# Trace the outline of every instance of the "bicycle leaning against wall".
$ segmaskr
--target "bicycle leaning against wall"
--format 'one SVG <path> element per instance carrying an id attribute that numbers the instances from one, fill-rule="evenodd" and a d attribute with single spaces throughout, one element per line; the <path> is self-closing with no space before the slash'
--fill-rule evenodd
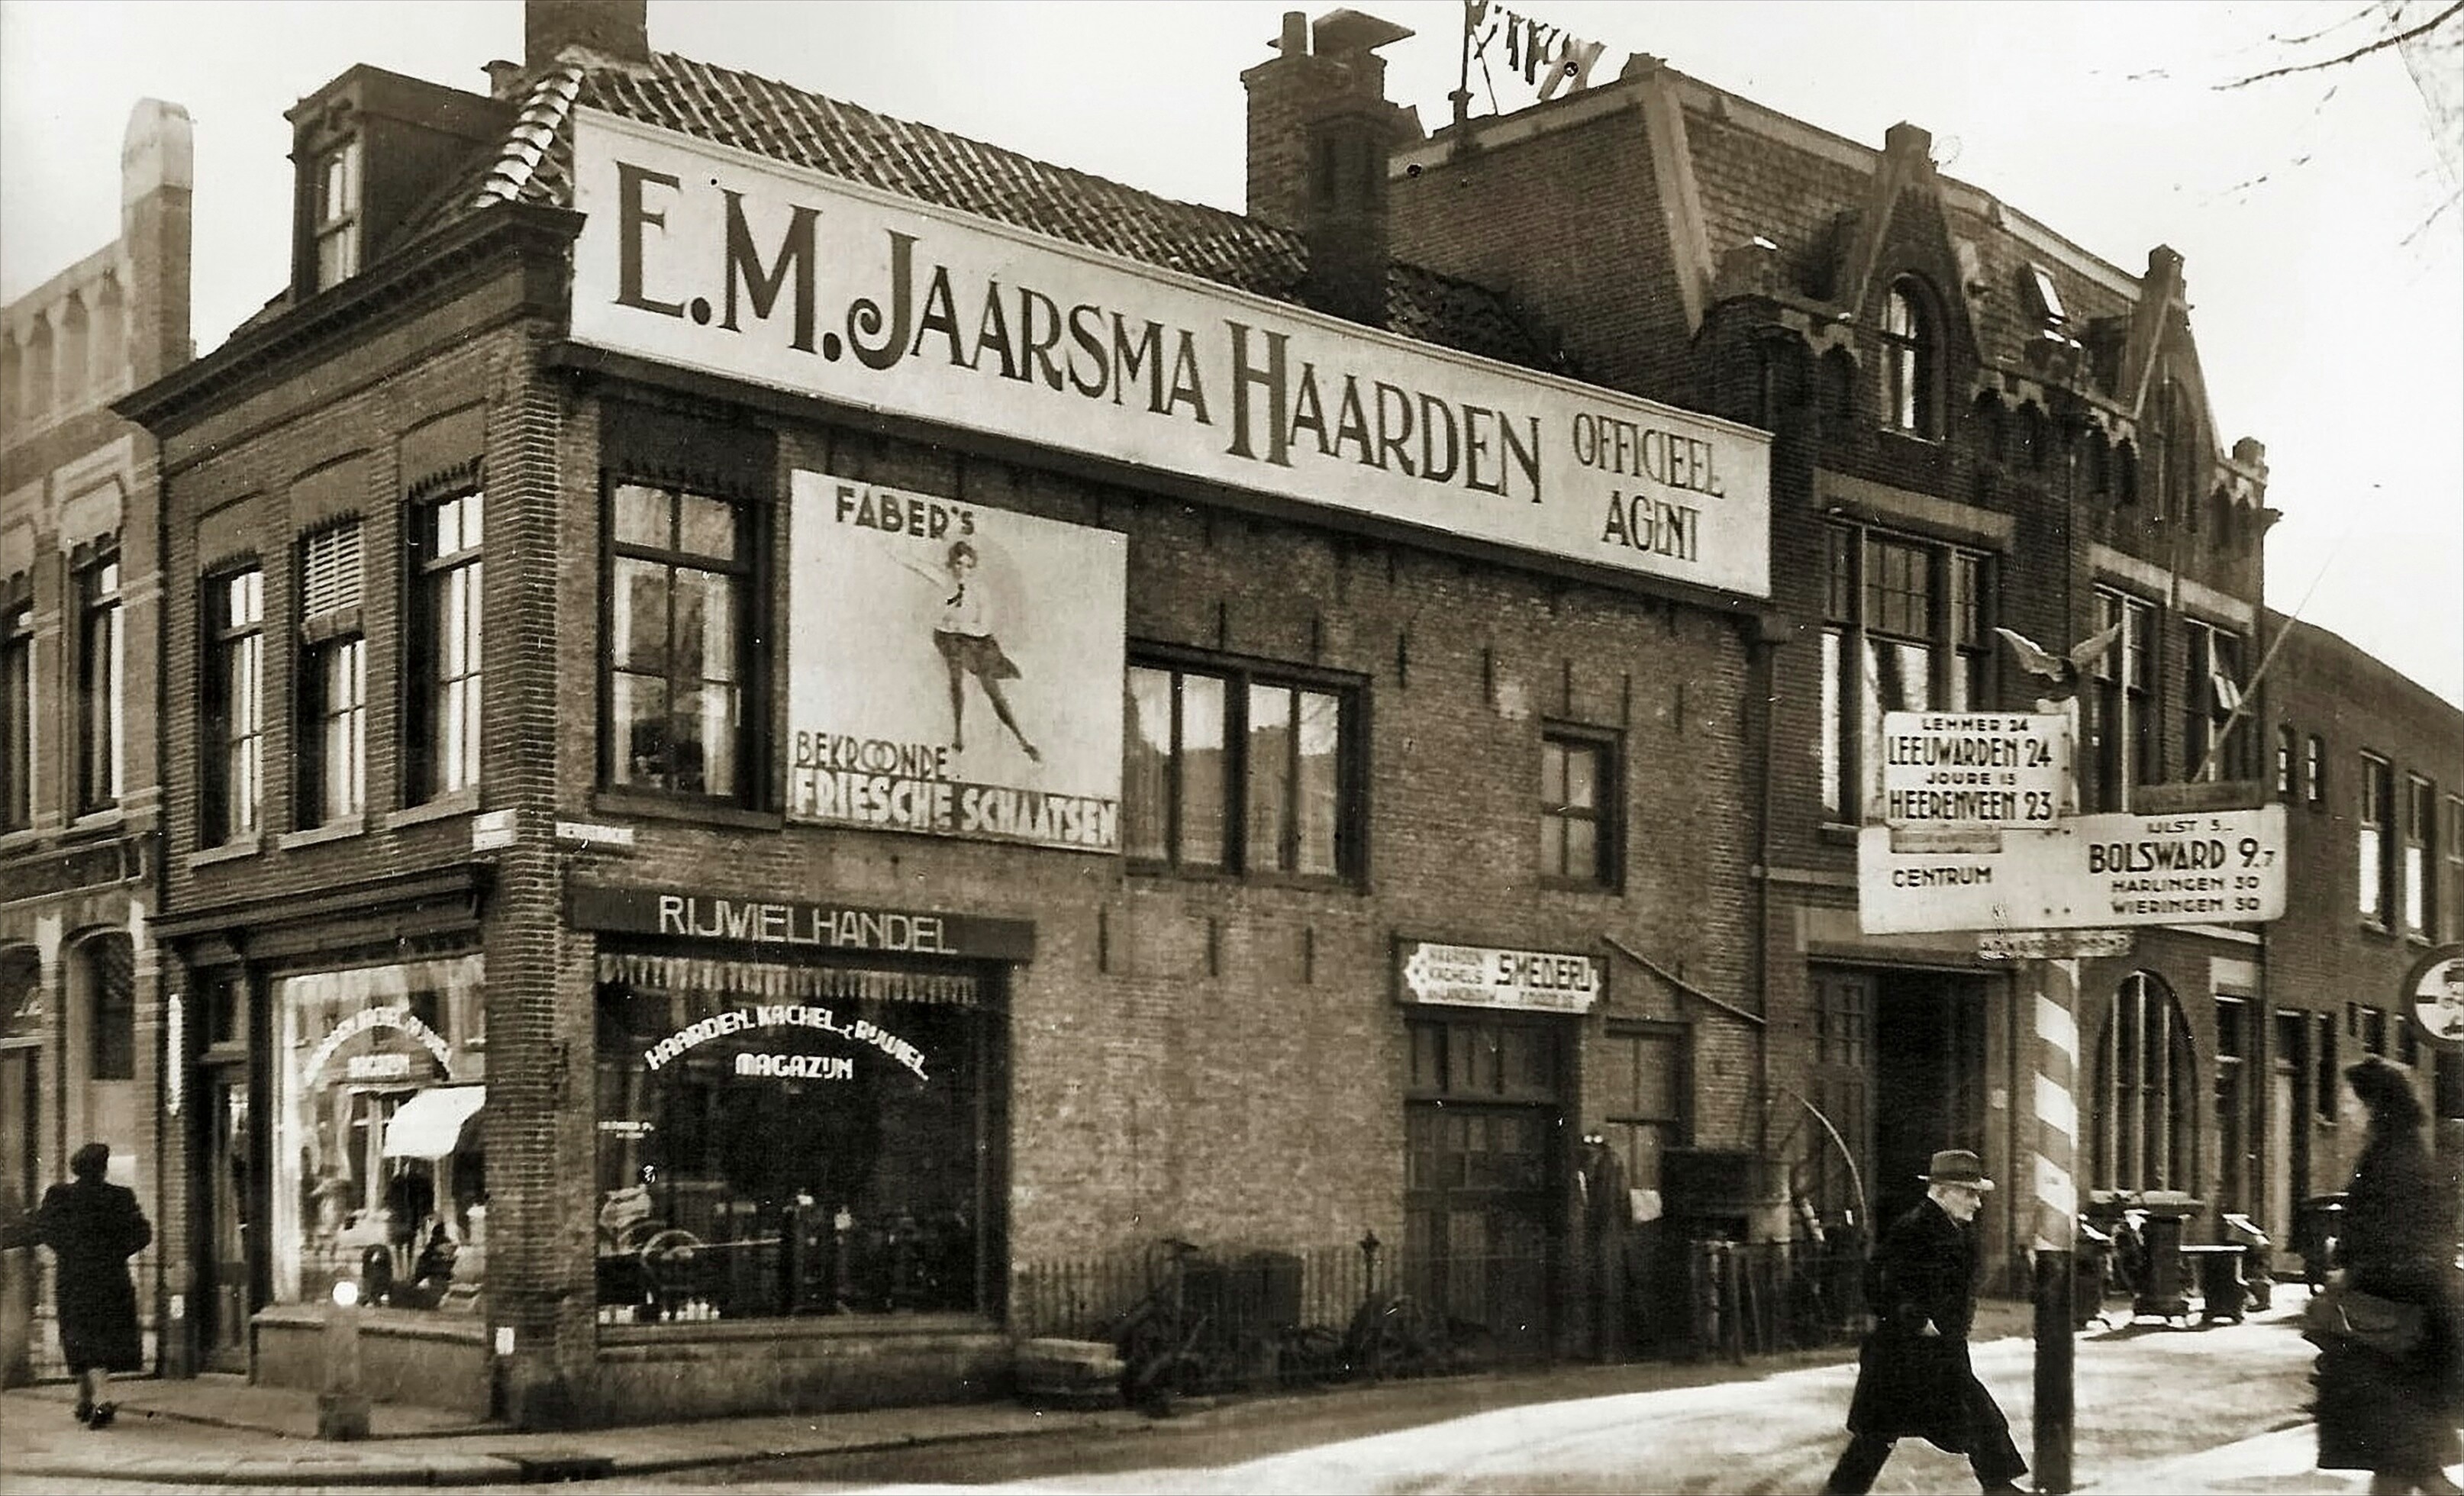
<path id="1" fill-rule="evenodd" d="M 1123 1362 L 1122 1390 L 1125 1402 L 1158 1416 L 1168 1416 L 1178 1399 L 1218 1383 L 1224 1372 L 1209 1344 L 1210 1316 L 1191 1309 L 1187 1287 L 1190 1265 L 1203 1254 L 1198 1244 L 1178 1237 L 1164 1237 L 1148 1246 L 1145 1262 L 1146 1292 L 1113 1325 L 1109 1335 Z"/>

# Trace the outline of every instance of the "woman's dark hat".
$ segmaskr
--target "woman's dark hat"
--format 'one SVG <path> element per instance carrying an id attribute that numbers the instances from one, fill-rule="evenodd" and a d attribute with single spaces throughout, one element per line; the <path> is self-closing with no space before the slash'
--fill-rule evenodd
<path id="1" fill-rule="evenodd" d="M 107 1172 L 110 1151 L 107 1145 L 99 1142 L 88 1142 L 71 1155 L 69 1164 L 72 1175 L 80 1179 L 101 1179 Z"/>
<path id="2" fill-rule="evenodd" d="M 1984 1176 L 1980 1157 L 1973 1152 L 1954 1149 L 1936 1152 L 1931 1158 L 1928 1172 L 1920 1177 L 1928 1183 L 1961 1185 L 1983 1191 L 1992 1190 L 1996 1185 Z"/>

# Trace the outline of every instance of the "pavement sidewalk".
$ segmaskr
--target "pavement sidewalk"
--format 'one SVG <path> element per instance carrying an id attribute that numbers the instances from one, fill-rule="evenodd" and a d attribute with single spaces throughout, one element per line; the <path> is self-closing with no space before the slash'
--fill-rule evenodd
<path id="1" fill-rule="evenodd" d="M 704 1420 L 610 1430 L 525 1433 L 407 1405 L 376 1403 L 367 1441 L 340 1442 L 317 1440 L 317 1397 L 309 1393 L 253 1386 L 240 1376 L 208 1375 L 189 1380 L 128 1379 L 113 1382 L 120 1412 L 112 1428 L 97 1434 L 73 1419 L 74 1388 L 64 1382 L 0 1392 L 0 1491 L 77 1491 L 97 1479 L 179 1485 L 460 1485 L 597 1478 L 626 1478 L 768 1458 L 825 1455 L 967 1440 L 1016 1438 L 1067 1430 L 1146 1427 L 1147 1417 L 1128 1410 L 1048 1410 L 1000 1402 Z"/>
<path id="2" fill-rule="evenodd" d="M 318 1440 L 316 1394 L 255 1386 L 237 1375 L 206 1375 L 190 1380 L 125 1379 L 112 1385 L 121 1410 L 113 1428 L 95 1434 L 73 1421 L 74 1387 L 52 1383 L 0 1393 L 0 1492 L 83 1491 L 99 1479 L 189 1488 L 219 1486 L 468 1485 L 596 1478 L 638 1484 L 667 1472 L 772 1459 L 805 1458 L 978 1440 L 1011 1440 L 1057 1433 L 1150 1430 L 1153 1420 L 1135 1411 L 1038 1409 L 1007 1401 L 728 1419 L 602 1430 L 525 1433 L 432 1409 L 385 1402 L 373 1405 L 371 1439 L 345 1443 Z M 2079 1470 L 2082 1493 L 2365 1491 L 2365 1475 L 2315 1470 L 2312 1429 L 2302 1423 L 2185 1457 Z M 1494 1375 L 1479 1400 L 1500 1406 L 1717 1380 L 1773 1369 L 1634 1362 Z M 2020 1331 L 2026 1307 L 1988 1303 L 1986 1338 Z M 1334 1394 L 1365 1398 L 1400 1395 L 1421 1382 Z"/>

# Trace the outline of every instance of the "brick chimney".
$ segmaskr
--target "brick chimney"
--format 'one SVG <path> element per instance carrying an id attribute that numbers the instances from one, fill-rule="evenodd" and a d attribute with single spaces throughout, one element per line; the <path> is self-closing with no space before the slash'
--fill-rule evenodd
<path id="1" fill-rule="evenodd" d="M 1309 247 L 1309 269 L 1299 291 L 1308 305 L 1373 326 L 1384 326 L 1388 256 L 1387 162 L 1394 145 L 1421 138 L 1416 114 L 1385 99 L 1383 61 L 1375 49 L 1414 34 L 1406 29 L 1353 11 L 1337 9 L 1309 25 L 1301 11 L 1286 12 L 1275 57 L 1242 74 L 1248 95 L 1247 211 L 1254 217 L 1301 231 Z"/>
<path id="2" fill-rule="evenodd" d="M 1308 193 L 1301 227 L 1309 252 L 1308 268 L 1300 289 L 1304 301 L 1318 310 L 1375 327 L 1385 327 L 1389 253 L 1387 166 L 1391 139 L 1383 101 L 1336 96 L 1312 108 L 1304 124 Z"/>
<path id="3" fill-rule="evenodd" d="M 1387 144 L 1420 138 L 1416 115 L 1384 99 L 1384 61 L 1374 49 L 1414 35 L 1410 30 L 1352 11 L 1336 9 L 1310 24 L 1303 11 L 1286 11 L 1274 56 L 1240 75 L 1248 95 L 1246 143 L 1246 213 L 1286 228 L 1305 228 L 1310 191 L 1309 124 L 1337 100 L 1358 104 L 1378 122 Z"/>
<path id="4" fill-rule="evenodd" d="M 123 139 L 121 231 L 135 281 L 127 301 L 127 344 L 132 385 L 142 386 L 183 364 L 193 356 L 190 326 L 193 166 L 193 130 L 189 114 L 179 104 L 145 98 L 133 108 Z"/>
<path id="5" fill-rule="evenodd" d="M 600 58 L 637 63 L 650 60 L 647 23 L 647 0 L 524 0 L 525 69 L 537 70 L 552 62 L 568 47 L 579 47 Z"/>

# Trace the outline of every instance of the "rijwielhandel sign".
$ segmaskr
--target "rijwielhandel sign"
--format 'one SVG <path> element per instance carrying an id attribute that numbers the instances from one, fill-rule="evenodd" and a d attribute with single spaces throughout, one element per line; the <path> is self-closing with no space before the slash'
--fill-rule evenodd
<path id="1" fill-rule="evenodd" d="M 2044 828 L 1997 831 L 1999 849 L 1982 851 L 1894 850 L 1892 828 L 1873 825 L 1860 829 L 1858 859 L 1859 925 L 1864 934 L 2101 928 L 2151 925 L 2258 923 L 2280 918 L 2286 903 L 2284 808 L 2275 803 L 2261 808 L 2167 815 L 2104 814 L 2069 818 Z"/>
<path id="2" fill-rule="evenodd" d="M 1463 354 L 585 108 L 575 117 L 575 201 L 586 219 L 575 248 L 570 326 L 577 341 L 869 409 L 920 419 L 1491 544 L 1761 599 L 1769 595 L 1769 434 L 1735 424 Z"/>

